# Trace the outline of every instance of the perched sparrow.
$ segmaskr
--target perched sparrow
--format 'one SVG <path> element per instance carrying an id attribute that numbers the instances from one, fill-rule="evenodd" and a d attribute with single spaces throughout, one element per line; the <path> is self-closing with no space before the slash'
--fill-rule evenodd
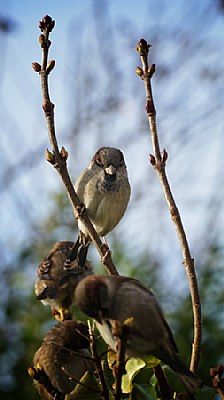
<path id="1" fill-rule="evenodd" d="M 89 342 L 88 327 L 80 321 L 64 321 L 49 330 L 40 347 L 34 356 L 33 362 L 34 368 L 33 367 L 34 384 L 38 391 L 45 400 L 52 400 L 56 398 L 64 398 L 63 394 L 70 393 L 74 388 L 85 373 L 87 371 L 94 372 L 94 366 L 91 359 L 91 356 L 87 348 L 89 347 Z"/>
<path id="2" fill-rule="evenodd" d="M 86 261 L 83 268 L 78 267 L 77 260 L 70 262 L 69 266 L 64 265 L 68 255 L 75 243 L 71 241 L 61 241 L 56 243 L 55 243 L 49 254 L 44 259 L 38 267 L 38 278 L 35 284 L 35 293 L 38 300 L 41 300 L 44 305 L 50 305 L 52 308 L 52 312 L 55 318 L 59 320 L 72 319 L 71 306 L 74 302 L 74 290 L 78 282 L 85 277 L 93 273 L 91 265 L 88 261 Z"/>
<path id="3" fill-rule="evenodd" d="M 176 344 L 169 326 L 165 319 L 162 311 L 153 293 L 147 289 L 138 280 L 120 276 L 90 276 L 81 281 L 76 287 L 75 296 L 76 305 L 85 313 L 96 320 L 96 325 L 105 342 L 116 352 L 116 338 L 114 335 L 114 320 L 118 321 L 122 324 L 129 318 L 133 318 L 126 344 L 126 358 L 133 357 L 140 357 L 151 355 L 156 357 L 168 365 L 175 371 L 191 394 L 199 387 L 201 383 L 200 379 L 187 369 L 179 358 Z"/>
<path id="4" fill-rule="evenodd" d="M 88 168 L 83 171 L 76 181 L 74 188 L 80 200 L 85 205 L 89 217 L 95 229 L 100 236 L 105 236 L 113 230 L 123 216 L 127 207 L 129 201 L 131 190 L 128 179 L 126 167 L 123 154 L 119 149 L 108 147 L 102 147 L 95 154 Z M 90 240 L 83 224 L 79 219 L 78 224 L 80 231 L 80 236 L 71 254 L 72 259 L 78 258 L 80 266 L 85 258 Z"/>

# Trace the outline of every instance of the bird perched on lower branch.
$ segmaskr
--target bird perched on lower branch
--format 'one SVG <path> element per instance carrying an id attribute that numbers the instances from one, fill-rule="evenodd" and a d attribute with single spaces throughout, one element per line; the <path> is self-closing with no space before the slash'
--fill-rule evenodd
<path id="1" fill-rule="evenodd" d="M 127 207 L 130 198 L 131 190 L 128 178 L 126 166 L 123 154 L 119 149 L 110 147 L 102 147 L 97 151 L 93 157 L 89 167 L 84 170 L 78 178 L 74 186 L 76 192 L 80 201 L 85 207 L 89 217 L 95 229 L 99 236 L 105 236 L 115 228 L 123 216 Z M 72 251 L 68 257 L 67 262 L 68 264 L 70 259 L 74 259 L 78 258 L 78 263 L 82 266 L 85 260 L 89 245 L 91 241 L 82 222 L 78 219 L 78 225 L 80 232 L 79 237 Z"/>
<path id="2" fill-rule="evenodd" d="M 91 264 L 87 260 L 82 268 L 78 267 L 77 260 L 72 261 L 67 267 L 64 265 L 68 255 L 75 243 L 71 241 L 60 241 L 55 243 L 49 254 L 44 258 L 38 268 L 38 278 L 35 284 L 35 293 L 38 300 L 41 300 L 44 305 L 50 305 L 55 319 L 61 320 L 72 319 L 71 306 L 74 302 L 74 290 L 79 281 L 85 277 L 93 273 Z"/>
<path id="3" fill-rule="evenodd" d="M 112 350 L 116 351 L 116 342 L 117 338 L 114 334 L 115 321 L 117 321 L 122 325 L 130 317 L 132 321 L 126 344 L 126 350 L 125 354 L 126 358 L 133 357 L 141 357 L 152 355 L 171 367 L 177 374 L 185 386 L 189 393 L 193 393 L 201 384 L 201 380 L 184 366 L 178 355 L 178 350 L 170 328 L 166 321 L 160 306 L 156 298 L 152 292 L 143 286 L 141 282 L 131 278 L 119 276 L 90 276 L 81 281 L 77 286 L 75 294 L 75 301 L 77 306 L 86 314 L 96 320 L 96 325 L 102 337 Z"/>
<path id="4" fill-rule="evenodd" d="M 64 399 L 65 395 L 73 390 L 86 371 L 94 372 L 94 365 L 92 361 L 90 352 L 88 351 L 89 341 L 88 327 L 83 323 L 79 321 L 64 321 L 49 330 L 40 347 L 34 356 L 33 362 L 34 368 L 28 368 L 30 374 L 33 378 L 35 387 L 44 400 Z"/>

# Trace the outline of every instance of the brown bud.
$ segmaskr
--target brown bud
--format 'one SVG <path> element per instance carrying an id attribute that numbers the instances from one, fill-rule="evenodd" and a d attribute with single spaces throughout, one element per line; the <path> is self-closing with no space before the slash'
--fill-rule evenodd
<path id="1" fill-rule="evenodd" d="M 149 155 L 149 160 L 153 167 L 154 166 L 155 166 L 156 163 L 155 156 L 152 154 Z"/>
<path id="2" fill-rule="evenodd" d="M 44 25 L 43 21 L 39 21 L 39 24 L 38 25 L 41 31 L 43 32 L 44 27 L 45 29 L 45 23 Z"/>
<path id="3" fill-rule="evenodd" d="M 164 148 L 161 154 L 162 158 L 162 162 L 165 164 L 168 158 L 168 154 L 166 150 Z"/>
<path id="4" fill-rule="evenodd" d="M 55 20 L 52 20 L 51 23 L 49 23 L 47 28 L 49 33 L 50 32 L 51 32 L 55 26 Z"/>
<path id="5" fill-rule="evenodd" d="M 39 63 L 35 62 L 32 63 L 32 68 L 33 68 L 35 72 L 40 72 L 41 70 L 41 65 Z"/>
<path id="6" fill-rule="evenodd" d="M 136 67 L 136 70 L 135 70 L 137 74 L 141 77 L 142 77 L 143 73 L 143 71 L 140 67 Z"/>
<path id="7" fill-rule="evenodd" d="M 42 20 L 42 21 L 45 25 L 45 26 L 49 25 L 52 21 L 52 18 L 49 16 L 47 15 L 43 17 Z"/>
<path id="8" fill-rule="evenodd" d="M 47 46 L 47 40 L 44 34 L 41 34 L 39 37 L 39 42 L 42 48 L 48 47 Z"/>
<path id="9" fill-rule="evenodd" d="M 61 153 L 60 151 L 60 153 L 63 160 L 66 161 L 68 158 L 68 153 L 62 145 Z"/>
<path id="10" fill-rule="evenodd" d="M 47 148 L 46 153 L 46 159 L 49 163 L 54 164 L 55 164 L 55 158 L 52 152 L 50 152 Z"/>

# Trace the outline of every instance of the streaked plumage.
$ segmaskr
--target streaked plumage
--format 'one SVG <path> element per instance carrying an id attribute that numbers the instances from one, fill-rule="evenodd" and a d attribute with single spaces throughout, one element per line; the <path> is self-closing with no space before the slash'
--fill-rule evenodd
<path id="1" fill-rule="evenodd" d="M 92 362 L 90 352 L 88 351 L 89 343 L 88 327 L 80 321 L 64 321 L 49 330 L 40 347 L 34 356 L 33 364 L 40 377 L 44 377 L 38 381 L 34 379 L 34 384 L 38 391 L 45 400 L 53 400 L 56 392 L 60 398 L 60 394 L 70 393 L 74 388 L 85 373 L 87 371 L 94 372 L 94 366 Z M 47 382 L 46 387 L 44 382 Z"/>
<path id="2" fill-rule="evenodd" d="M 50 305 L 52 309 L 53 314 L 56 319 L 63 320 L 72 318 L 71 306 L 74 302 L 74 290 L 79 281 L 88 275 L 93 274 L 90 262 L 86 261 L 84 267 L 79 268 L 76 259 L 65 266 L 65 262 L 69 253 L 74 245 L 74 242 L 70 241 L 60 241 L 55 244 L 48 255 L 44 259 L 38 267 L 38 278 L 35 284 L 35 293 L 38 300 L 41 300 L 44 305 Z"/>
<path id="3" fill-rule="evenodd" d="M 75 300 L 78 307 L 85 313 L 96 320 L 96 324 L 99 331 L 106 343 L 116 352 L 116 337 L 113 336 L 114 328 L 114 319 L 123 324 L 125 320 L 132 317 L 133 321 L 127 342 L 126 351 L 126 357 L 143 357 L 149 355 L 153 355 L 168 365 L 177 373 L 189 392 L 192 393 L 201 383 L 200 379 L 187 369 L 179 358 L 177 347 L 170 328 L 166 321 L 160 306 L 156 298 L 152 292 L 144 287 L 139 281 L 131 278 L 119 276 L 95 276 L 86 278 L 76 286 Z"/>

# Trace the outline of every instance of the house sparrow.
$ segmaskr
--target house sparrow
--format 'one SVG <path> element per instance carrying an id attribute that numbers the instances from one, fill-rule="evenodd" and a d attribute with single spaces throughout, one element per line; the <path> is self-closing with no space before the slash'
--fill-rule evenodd
<path id="1" fill-rule="evenodd" d="M 122 324 L 129 318 L 133 318 L 126 344 L 126 350 L 125 354 L 126 358 L 133 357 L 142 357 L 150 355 L 154 356 L 171 367 L 177 374 L 186 387 L 187 391 L 192 393 L 199 387 L 201 383 L 200 379 L 187 369 L 179 358 L 178 354 L 178 350 L 170 328 L 164 317 L 163 313 L 157 300 L 153 293 L 142 285 L 139 281 L 131 278 L 120 276 L 90 276 L 81 281 L 76 287 L 75 296 L 76 305 L 85 313 L 96 320 L 96 325 L 105 342 L 109 345 L 112 350 L 116 351 L 116 339 L 114 332 L 115 320 Z"/>
<path id="2" fill-rule="evenodd" d="M 95 154 L 88 168 L 85 169 L 78 178 L 74 186 L 76 192 L 80 200 L 85 206 L 89 217 L 98 235 L 105 236 L 115 228 L 124 214 L 128 204 L 131 192 L 130 185 L 128 179 L 126 167 L 123 154 L 119 149 L 108 147 L 101 147 Z M 79 238 L 71 253 L 68 258 L 68 263 L 70 258 L 78 258 L 79 265 L 82 265 L 86 256 L 90 240 L 84 226 L 80 220 L 78 220 L 78 225 L 80 232 Z"/>
<path id="3" fill-rule="evenodd" d="M 41 396 L 46 400 L 52 400 L 56 398 L 63 399 L 65 394 L 70 393 L 74 388 L 85 373 L 87 371 L 94 372 L 94 366 L 88 349 L 89 345 L 89 340 L 88 327 L 80 321 L 65 321 L 58 324 L 49 330 L 40 347 L 34 356 L 33 361 L 34 368 L 31 367 L 34 379 L 34 384 Z"/>
<path id="4" fill-rule="evenodd" d="M 44 259 L 38 267 L 38 278 L 35 284 L 35 293 L 38 300 L 41 300 L 44 305 L 50 305 L 52 308 L 52 312 L 55 318 L 59 320 L 72 319 L 71 306 L 74 302 L 74 290 L 78 282 L 85 277 L 93 273 L 91 264 L 87 261 L 85 263 L 83 268 L 80 268 L 77 263 L 77 260 L 73 260 L 70 264 L 66 266 L 64 265 L 67 257 L 74 245 L 74 242 L 70 241 L 62 241 L 55 243 L 49 254 Z"/>

